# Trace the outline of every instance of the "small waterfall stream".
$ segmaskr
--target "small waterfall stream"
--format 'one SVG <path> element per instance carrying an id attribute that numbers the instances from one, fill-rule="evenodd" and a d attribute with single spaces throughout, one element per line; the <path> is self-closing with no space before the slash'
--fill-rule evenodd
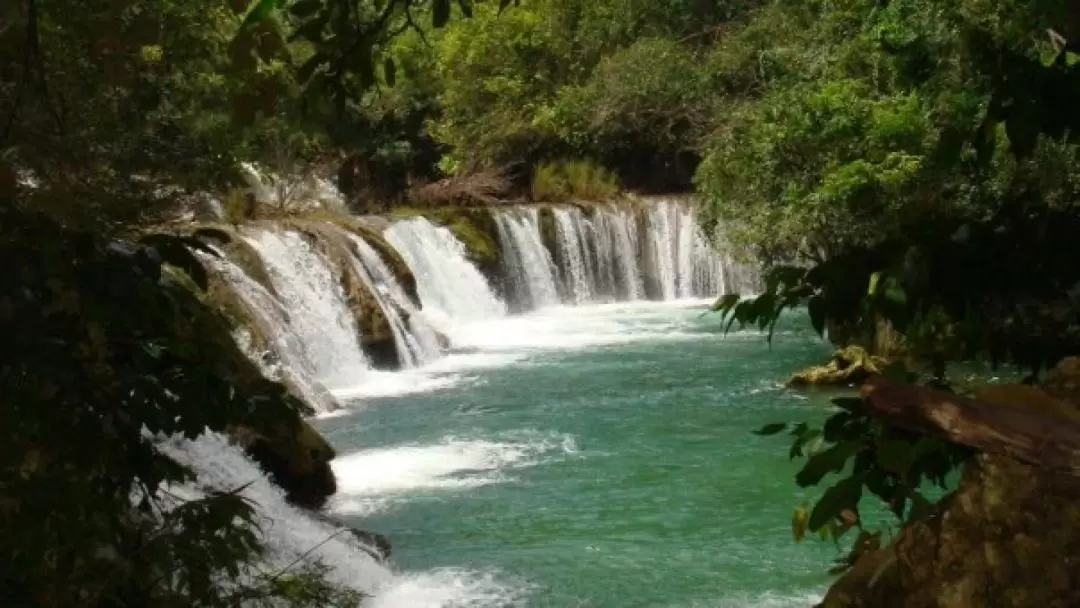
<path id="1" fill-rule="evenodd" d="M 418 291 L 424 311 L 439 320 L 441 330 L 448 333 L 454 322 L 464 322 L 506 315 L 506 306 L 495 294 L 480 271 L 468 260 L 465 246 L 445 228 L 437 226 L 422 218 L 412 218 L 396 222 L 385 231 L 386 238 L 402 255 L 416 278 Z"/>
<path id="2" fill-rule="evenodd" d="M 281 232 L 260 229 L 249 232 L 245 240 L 258 251 L 269 272 L 279 299 L 290 315 L 290 326 L 303 346 L 315 376 L 331 389 L 355 382 L 370 366 L 359 342 L 357 324 L 346 304 L 342 287 L 330 264 L 297 232 L 289 230 Z"/>
<path id="3" fill-rule="evenodd" d="M 544 243 L 540 231 L 538 210 L 533 208 L 496 213 L 499 239 L 503 255 L 504 280 L 511 293 L 511 301 L 519 311 L 535 310 L 555 305 L 560 302 L 555 280 L 556 268 Z"/>
<path id="4" fill-rule="evenodd" d="M 441 350 L 436 333 L 420 311 L 415 307 L 398 279 L 370 244 L 358 236 L 349 233 L 349 238 L 356 250 L 358 266 L 373 293 L 377 296 L 393 330 L 399 356 L 404 367 L 412 367 L 426 363 L 439 356 Z"/>

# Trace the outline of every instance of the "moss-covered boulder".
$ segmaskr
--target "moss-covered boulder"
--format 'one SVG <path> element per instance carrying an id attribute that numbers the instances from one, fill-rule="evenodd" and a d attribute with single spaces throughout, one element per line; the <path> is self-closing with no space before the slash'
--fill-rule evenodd
<path id="1" fill-rule="evenodd" d="M 849 571 L 830 588 L 820 606 L 827 608 L 963 608 L 978 606 L 1006 606 L 1014 608 L 1067 608 L 1080 604 L 1080 480 L 1022 464 L 1006 457 L 981 455 L 968 464 L 958 489 L 938 505 L 932 518 L 904 527 L 890 546 L 863 554 Z"/>
<path id="2" fill-rule="evenodd" d="M 260 464 L 274 482 L 285 491 L 287 499 L 294 504 L 311 508 L 320 508 L 336 490 L 336 480 L 329 464 L 335 455 L 334 448 L 305 420 L 297 420 L 290 424 L 280 424 L 257 429 L 247 426 L 235 426 L 231 433 L 232 438 L 247 451 L 250 456 Z"/>
<path id="3" fill-rule="evenodd" d="M 300 416 L 311 413 L 311 409 L 300 409 L 285 419 L 250 422 L 239 421 L 230 426 L 230 437 L 245 449 L 286 492 L 288 499 L 301 506 L 320 507 L 336 490 L 336 482 L 329 463 L 334 456 L 333 448 Z M 193 295 L 190 299 L 178 299 L 177 332 L 179 336 L 188 336 L 190 343 L 199 348 L 207 364 L 213 366 L 216 374 L 232 383 L 238 391 L 255 394 L 289 389 L 265 378 L 259 368 L 243 353 L 234 340 L 227 319 L 212 307 L 208 306 Z M 296 403 L 302 403 L 301 399 L 293 392 Z"/>
<path id="4" fill-rule="evenodd" d="M 882 373 L 889 362 L 881 357 L 870 355 L 862 346 L 847 346 L 834 352 L 828 363 L 824 365 L 811 367 L 794 374 L 787 383 L 788 387 L 797 388 L 812 386 L 848 386 L 860 384 L 871 375 Z"/>

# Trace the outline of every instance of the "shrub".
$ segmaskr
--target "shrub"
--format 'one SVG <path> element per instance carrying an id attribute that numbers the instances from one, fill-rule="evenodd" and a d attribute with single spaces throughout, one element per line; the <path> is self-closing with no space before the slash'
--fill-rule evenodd
<path id="1" fill-rule="evenodd" d="M 561 202 L 573 200 L 602 201 L 617 197 L 621 190 L 618 180 L 615 175 L 600 165 L 588 160 L 575 160 L 539 164 L 535 171 L 531 190 L 533 199 L 537 201 L 554 202 Z"/>

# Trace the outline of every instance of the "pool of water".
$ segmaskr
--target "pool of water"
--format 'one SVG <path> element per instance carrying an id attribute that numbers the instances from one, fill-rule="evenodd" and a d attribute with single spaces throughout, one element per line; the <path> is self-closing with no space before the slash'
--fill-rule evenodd
<path id="1" fill-rule="evenodd" d="M 425 369 L 380 375 L 342 414 L 316 421 L 340 454 L 334 464 L 340 487 L 331 510 L 352 525 L 386 534 L 394 544 L 394 569 L 425 574 L 375 603 L 380 606 L 482 606 L 619 607 L 810 606 L 830 582 L 826 570 L 839 549 L 816 539 L 795 545 L 790 528 L 792 509 L 808 496 L 792 482 L 799 463 L 787 461 L 787 437 L 759 437 L 750 432 L 772 421 L 822 420 L 828 413 L 827 394 L 806 395 L 784 390 L 779 383 L 796 368 L 821 361 L 830 351 L 798 313 L 783 319 L 771 346 L 756 331 L 725 335 L 718 316 L 704 313 L 700 303 L 611 305 L 556 309 L 477 324 L 456 335 L 463 350 Z"/>

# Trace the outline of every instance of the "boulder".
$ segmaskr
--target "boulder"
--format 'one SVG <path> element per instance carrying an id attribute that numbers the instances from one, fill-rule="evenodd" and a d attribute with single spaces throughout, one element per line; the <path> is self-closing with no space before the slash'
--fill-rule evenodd
<path id="1" fill-rule="evenodd" d="M 883 372 L 888 363 L 886 359 L 870 354 L 861 346 L 848 346 L 835 351 L 828 363 L 821 366 L 814 366 L 794 374 L 786 384 L 790 387 L 796 388 L 810 386 L 848 386 L 861 384 L 869 376 Z"/>
<path id="2" fill-rule="evenodd" d="M 832 585 L 820 606 L 824 608 L 965 608 L 973 606 L 1007 606 L 1017 608 L 1062 608 L 1080 605 L 1080 482 L 1074 477 L 1047 472 L 1003 456 L 979 455 L 967 465 L 957 490 L 937 505 L 932 516 L 903 528 L 890 546 L 863 554 L 849 571 Z"/>
<path id="3" fill-rule="evenodd" d="M 285 491 L 287 499 L 294 504 L 315 509 L 322 507 L 326 501 L 336 490 L 336 481 L 329 463 L 335 456 L 334 448 L 305 420 L 297 420 L 291 425 L 278 424 L 268 428 L 256 429 L 246 426 L 235 426 L 229 434 L 266 472 L 273 482 Z"/>
<path id="4" fill-rule="evenodd" d="M 229 426 L 229 436 L 261 465 L 275 483 L 285 490 L 287 498 L 295 504 L 316 508 L 322 506 L 328 497 L 336 491 L 336 481 L 329 464 L 335 454 L 331 446 L 302 416 L 308 411 L 298 411 L 283 419 L 253 423 L 237 422 Z M 241 350 L 233 339 L 226 317 L 201 301 L 191 292 L 189 298 L 178 298 L 177 335 L 187 336 L 202 358 L 215 367 L 216 374 L 226 379 L 242 393 L 262 394 L 284 390 L 302 404 L 302 399 L 286 385 L 277 384 L 265 378 L 259 368 Z"/>

